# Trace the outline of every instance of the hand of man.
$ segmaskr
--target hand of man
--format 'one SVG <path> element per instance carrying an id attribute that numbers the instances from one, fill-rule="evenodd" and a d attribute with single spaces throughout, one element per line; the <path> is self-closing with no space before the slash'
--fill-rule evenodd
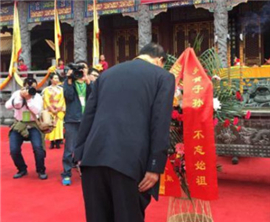
<path id="1" fill-rule="evenodd" d="M 73 70 L 69 69 L 66 74 L 66 77 L 72 76 L 71 75 L 73 72 Z"/>
<path id="2" fill-rule="evenodd" d="M 82 71 L 83 71 L 83 74 L 86 78 L 88 74 L 88 68 L 85 67 Z"/>
<path id="3" fill-rule="evenodd" d="M 83 72 L 83 76 L 85 83 L 89 85 L 90 84 L 90 80 L 88 76 L 88 68 L 86 67 L 82 70 Z"/>
<path id="4" fill-rule="evenodd" d="M 140 182 L 139 186 L 139 190 L 140 192 L 144 192 L 148 190 L 154 186 L 158 180 L 159 178 L 159 174 L 157 173 L 150 172 L 146 172 L 145 176 L 141 182 Z"/>

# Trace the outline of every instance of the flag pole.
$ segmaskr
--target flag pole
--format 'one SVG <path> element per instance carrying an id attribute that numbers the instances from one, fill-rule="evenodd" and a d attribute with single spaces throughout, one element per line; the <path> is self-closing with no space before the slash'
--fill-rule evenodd
<path id="1" fill-rule="evenodd" d="M 5 80 L 1 83 L 0 88 L 1 90 L 6 87 L 10 80 L 13 76 L 15 74 L 16 81 L 17 81 L 19 85 L 22 85 L 22 81 L 16 73 L 14 69 L 14 64 L 18 62 L 22 50 L 21 45 L 21 38 L 19 20 L 18 12 L 17 3 L 18 5 L 17 1 L 14 1 L 14 5 L 13 22 L 13 29 L 12 44 L 12 48 L 10 64 L 9 68 L 8 75 Z"/>
<path id="2" fill-rule="evenodd" d="M 56 64 L 56 68 L 58 65 L 58 61 L 61 57 L 60 52 L 60 47 L 62 39 L 62 36 L 61 31 L 59 18 L 58 14 L 57 5 L 57 0 L 55 0 L 54 3 L 54 32 L 55 48 L 55 54 Z"/>
<path id="3" fill-rule="evenodd" d="M 96 0 L 93 0 L 93 60 L 92 65 L 93 67 L 99 63 L 99 31 L 98 16 L 96 4 Z"/>

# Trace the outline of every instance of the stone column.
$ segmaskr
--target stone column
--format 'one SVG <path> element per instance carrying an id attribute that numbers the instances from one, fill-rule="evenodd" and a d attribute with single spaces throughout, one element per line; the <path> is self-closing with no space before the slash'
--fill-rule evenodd
<path id="1" fill-rule="evenodd" d="M 227 67 L 227 46 L 228 26 L 228 18 L 227 1 L 221 0 L 216 0 L 216 3 L 214 9 L 214 19 L 215 35 L 215 39 L 217 39 L 218 53 L 220 57 L 222 64 L 223 67 Z"/>
<path id="2" fill-rule="evenodd" d="M 209 3 L 196 4 L 195 7 L 198 8 L 203 8 L 209 10 L 209 11 L 214 13 L 215 38 L 217 41 L 218 49 L 218 53 L 220 57 L 222 64 L 223 67 L 227 67 L 227 46 L 228 26 L 228 11 L 232 10 L 235 6 L 239 5 L 240 3 L 247 2 L 247 0 L 214 0 L 213 2 Z"/>
<path id="3" fill-rule="evenodd" d="M 138 27 L 139 45 L 139 50 L 144 46 L 152 41 L 152 31 L 151 14 L 148 5 L 139 5 L 138 14 Z"/>
<path id="4" fill-rule="evenodd" d="M 138 29 L 139 45 L 138 43 L 139 50 L 144 46 L 152 41 L 152 26 L 151 19 L 152 19 L 157 15 L 160 13 L 168 11 L 166 10 L 168 9 L 163 9 L 152 11 L 149 10 L 149 5 L 139 5 L 138 11 L 137 12 L 127 13 L 123 13 L 123 16 L 128 16 L 133 18 L 138 21 Z"/>
<path id="5" fill-rule="evenodd" d="M 28 29 L 27 19 L 28 11 L 28 3 L 23 1 L 19 1 L 18 4 L 18 10 L 20 22 L 21 39 L 22 49 L 21 57 L 22 57 L 29 70 L 31 70 L 31 47 L 30 32 Z"/>
<path id="6" fill-rule="evenodd" d="M 74 61 L 76 62 L 80 60 L 83 60 L 87 61 L 87 41 L 86 28 L 84 23 L 85 21 L 84 17 L 85 13 L 85 7 L 86 1 L 73 1 L 74 7 Z"/>

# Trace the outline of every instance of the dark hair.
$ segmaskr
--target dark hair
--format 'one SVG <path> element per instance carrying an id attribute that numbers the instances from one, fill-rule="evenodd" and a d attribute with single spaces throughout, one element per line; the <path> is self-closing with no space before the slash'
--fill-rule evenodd
<path id="1" fill-rule="evenodd" d="M 53 79 L 54 76 L 57 75 L 60 81 L 60 76 L 57 72 L 54 72 L 50 73 L 50 77 L 49 75 L 50 80 Z"/>
<path id="2" fill-rule="evenodd" d="M 167 56 L 165 52 L 164 51 L 163 47 L 156 43 L 150 42 L 152 43 L 150 43 L 146 45 L 140 50 L 139 55 L 145 54 L 150 56 L 152 58 L 158 58 L 162 57 L 163 58 L 162 62 L 165 63 L 167 59 Z"/>
<path id="3" fill-rule="evenodd" d="M 63 60 L 64 59 L 60 58 L 59 57 L 58 62 L 63 61 Z"/>
<path id="4" fill-rule="evenodd" d="M 19 61 L 23 61 L 24 63 L 24 59 L 23 58 L 19 58 Z"/>
<path id="5" fill-rule="evenodd" d="M 60 77 L 59 73 L 55 72 L 51 72 L 49 78 L 48 86 L 49 85 L 50 86 L 51 85 L 51 81 L 55 75 L 57 75 L 59 79 L 60 83 L 62 81 L 61 76 Z"/>
<path id="6" fill-rule="evenodd" d="M 88 67 L 88 63 L 84 60 L 80 60 L 74 63 L 78 64 L 83 63 L 87 65 Z"/>
<path id="7" fill-rule="evenodd" d="M 36 83 L 37 84 L 36 78 L 35 80 L 33 77 L 28 77 L 24 79 L 23 84 L 24 88 L 26 85 L 31 86 L 32 86 L 33 83 Z"/>

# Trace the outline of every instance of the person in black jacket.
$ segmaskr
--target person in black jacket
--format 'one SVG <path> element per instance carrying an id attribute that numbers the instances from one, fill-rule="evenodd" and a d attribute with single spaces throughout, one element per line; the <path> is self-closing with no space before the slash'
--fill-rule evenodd
<path id="1" fill-rule="evenodd" d="M 86 109 L 79 130 L 77 142 L 74 153 L 75 160 L 80 162 L 82 177 L 82 185 L 85 204 L 87 221 L 96 222 L 144 222 L 144 210 L 150 202 L 151 195 L 158 199 L 159 181 L 159 174 L 163 173 L 167 157 L 167 150 L 169 146 L 169 132 L 175 83 L 174 76 L 162 68 L 167 57 L 160 45 L 150 43 L 141 49 L 139 56 L 134 60 L 119 64 L 105 71 L 96 81 L 92 92 L 87 102 Z"/>
<path id="2" fill-rule="evenodd" d="M 83 61 L 76 62 L 84 66 L 84 69 L 80 70 L 82 73 L 82 75 L 75 76 L 73 70 L 69 70 L 66 75 L 67 77 L 63 84 L 65 102 L 66 104 L 66 113 L 64 119 L 65 125 L 64 123 L 65 133 L 65 144 L 63 157 L 62 162 L 63 163 L 62 182 L 63 185 L 71 185 L 71 178 L 72 174 L 71 172 L 73 164 L 73 154 L 80 123 L 84 112 L 85 108 L 86 101 L 91 92 L 90 81 L 88 77 L 87 78 L 88 72 L 88 68 L 87 63 Z"/>

